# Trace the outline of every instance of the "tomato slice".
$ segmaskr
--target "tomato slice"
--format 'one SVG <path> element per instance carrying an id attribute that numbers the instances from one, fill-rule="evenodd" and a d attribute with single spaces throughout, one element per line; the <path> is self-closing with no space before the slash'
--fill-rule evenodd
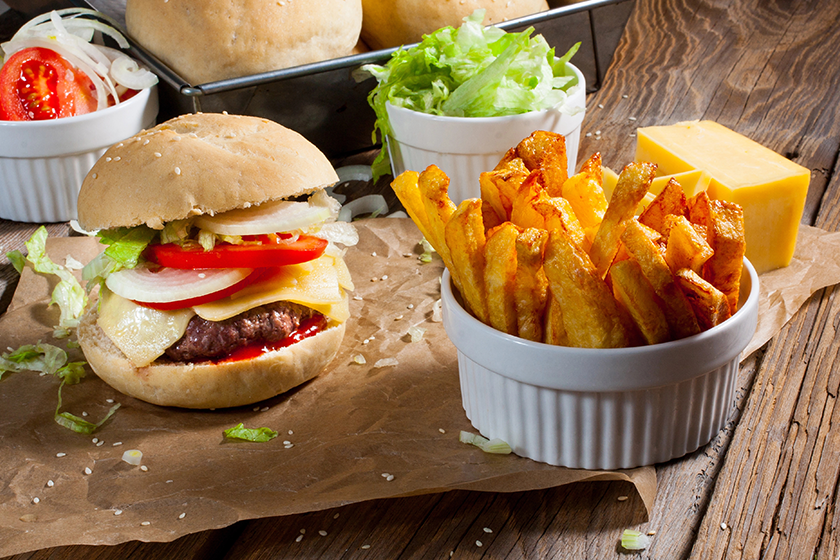
<path id="1" fill-rule="evenodd" d="M 32 47 L 17 52 L 8 58 L 0 70 L 0 119 L 17 121 L 42 120 L 85 114 L 96 110 L 97 104 L 93 83 L 85 74 L 74 67 L 56 52 L 46 48 Z"/>
<path id="2" fill-rule="evenodd" d="M 193 244 L 182 246 L 173 243 L 149 245 L 145 254 L 147 259 L 163 266 L 186 269 L 219 268 L 254 268 L 273 267 L 304 263 L 317 258 L 322 255 L 328 244 L 326 240 L 312 236 L 302 235 L 293 241 L 281 238 L 275 235 L 259 236 L 259 241 L 240 245 L 224 243 L 217 244 L 213 249 L 206 251 L 201 247 Z"/>
<path id="3" fill-rule="evenodd" d="M 262 269 L 257 269 L 244 279 L 224 289 L 208 294 L 182 300 L 169 302 L 151 302 L 133 301 L 139 305 L 150 308 L 163 311 L 176 310 L 212 302 L 229 296 L 246 287 L 264 276 L 266 270 Z"/>

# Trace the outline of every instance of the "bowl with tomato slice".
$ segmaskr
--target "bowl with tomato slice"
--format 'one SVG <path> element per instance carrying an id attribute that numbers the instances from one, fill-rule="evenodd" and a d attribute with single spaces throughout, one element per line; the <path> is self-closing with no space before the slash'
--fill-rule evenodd
<path id="1" fill-rule="evenodd" d="M 240 406 L 268 399 L 310 380 L 328 366 L 340 347 L 349 313 L 348 294 L 354 287 L 342 255 L 359 240 L 352 224 L 337 221 L 340 204 L 323 190 L 339 180 L 327 158 L 302 136 L 270 120 L 224 114 L 182 115 L 136 135 L 109 149 L 86 176 L 78 200 L 80 226 L 95 231 L 106 249 L 82 271 L 90 291 L 98 290 L 98 300 L 86 313 L 78 330 L 79 343 L 95 373 L 120 392 L 158 405 L 191 408 L 219 408 Z"/>
<path id="2" fill-rule="evenodd" d="M 156 77 L 119 50 L 87 42 L 94 25 L 115 38 L 122 48 L 129 45 L 116 29 L 88 17 L 98 15 L 91 10 L 73 8 L 39 16 L 26 24 L 4 47 L 5 56 L 0 72 L 0 195 L 5 201 L 0 207 L 0 218 L 28 222 L 58 222 L 76 218 L 76 199 L 84 176 L 107 148 L 154 124 L 158 111 Z"/>

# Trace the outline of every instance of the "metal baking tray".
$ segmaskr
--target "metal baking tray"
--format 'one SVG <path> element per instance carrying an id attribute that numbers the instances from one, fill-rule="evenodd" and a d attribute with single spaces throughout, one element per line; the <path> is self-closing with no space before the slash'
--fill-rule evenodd
<path id="1" fill-rule="evenodd" d="M 368 92 L 377 84 L 373 77 L 359 82 L 357 68 L 366 63 L 384 64 L 397 48 L 373 51 L 265 73 L 201 84 L 190 84 L 129 37 L 133 54 L 160 76 L 160 120 L 190 112 L 226 112 L 268 118 L 299 132 L 315 144 L 330 158 L 337 158 L 375 148 L 371 137 L 375 116 L 367 101 Z M 582 45 L 572 61 L 584 74 L 589 92 L 600 87 L 635 0 L 549 0 L 550 10 L 498 24 L 507 31 L 521 31 L 532 25 L 561 54 L 579 40 Z M 124 3 L 117 0 L 72 0 L 76 4 L 96 8 L 124 23 Z"/>

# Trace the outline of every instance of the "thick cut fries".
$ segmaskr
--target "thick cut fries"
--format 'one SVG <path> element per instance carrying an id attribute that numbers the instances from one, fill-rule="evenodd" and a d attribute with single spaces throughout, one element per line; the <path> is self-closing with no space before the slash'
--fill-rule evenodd
<path id="1" fill-rule="evenodd" d="M 706 330 L 719 324 L 730 317 L 730 308 L 728 300 L 723 293 L 690 269 L 683 269 L 676 272 L 677 279 L 682 290 L 691 304 L 701 329 Z"/>
<path id="2" fill-rule="evenodd" d="M 665 314 L 651 284 L 646 279 L 637 261 L 631 259 L 616 262 L 610 267 L 609 276 L 616 299 L 627 309 L 634 323 L 647 343 L 654 344 L 667 341 L 671 339 L 670 331 Z"/>
<path id="3" fill-rule="evenodd" d="M 553 297 L 557 299 L 562 311 L 563 321 L 570 346 L 596 348 L 613 348 L 629 346 L 630 339 L 616 301 L 586 253 L 573 242 L 560 229 L 551 231 L 545 251 L 544 268 Z"/>
<path id="4" fill-rule="evenodd" d="M 489 324 L 498 330 L 513 335 L 517 335 L 517 325 L 516 306 L 514 293 L 517 270 L 517 263 L 516 240 L 521 230 L 509 221 L 488 231 L 486 236 L 485 253 L 485 265 L 484 278 L 488 308 Z"/>
<path id="5" fill-rule="evenodd" d="M 460 290 L 462 286 L 458 272 L 453 265 L 449 249 L 444 239 L 444 229 L 445 225 L 457 208 L 448 195 L 449 178 L 436 166 L 432 165 L 418 175 L 418 187 L 426 213 L 429 229 L 427 239 L 439 254 L 450 271 L 457 286 Z"/>
<path id="6" fill-rule="evenodd" d="M 515 277 L 514 293 L 518 330 L 518 335 L 522 338 L 535 341 L 543 341 L 543 317 L 546 300 L 547 282 L 543 268 L 543 255 L 545 244 L 548 238 L 548 233 L 545 229 L 531 228 L 526 228 L 518 235 L 515 243 L 517 258 L 517 266 Z"/>
<path id="7" fill-rule="evenodd" d="M 536 131 L 519 143 L 516 148 L 516 153 L 530 171 L 538 169 L 544 172 L 545 186 L 550 196 L 560 196 L 562 187 L 568 176 L 568 164 L 565 138 L 560 134 L 544 131 Z"/>
<path id="8" fill-rule="evenodd" d="M 656 165 L 649 163 L 631 163 L 624 167 L 613 192 L 603 219 L 597 231 L 590 250 L 590 257 L 600 277 L 604 278 L 618 251 L 622 234 L 627 221 L 635 216 L 636 207 L 645 195 L 655 174 Z"/>
<path id="9" fill-rule="evenodd" d="M 705 239 L 692 225 L 684 215 L 667 215 L 663 221 L 665 228 L 668 232 L 665 254 L 665 258 L 672 272 L 676 274 L 679 269 L 687 268 L 698 273 L 707 260 L 712 257 L 714 252 Z"/>
<path id="10" fill-rule="evenodd" d="M 657 245 L 652 242 L 649 237 L 643 230 L 644 226 L 634 219 L 627 221 L 625 229 L 622 235 L 622 241 L 631 257 L 638 262 L 645 277 L 652 286 L 656 294 L 662 302 L 665 313 L 673 338 L 683 338 L 700 332 L 699 326 L 689 302 L 681 290 Z"/>
<path id="11" fill-rule="evenodd" d="M 688 208 L 686 198 L 682 186 L 676 181 L 672 177 L 663 189 L 644 210 L 639 216 L 638 221 L 643 224 L 657 231 L 667 238 L 667 233 L 665 220 L 668 215 L 688 216 Z"/>
<path id="12" fill-rule="evenodd" d="M 445 241 L 450 251 L 453 264 L 462 285 L 459 290 L 476 317 L 483 322 L 488 323 L 488 313 L 485 282 L 484 283 L 485 263 L 485 249 L 486 239 L 481 214 L 481 199 L 465 199 L 457 208 L 446 224 L 444 231 Z"/>
<path id="13" fill-rule="evenodd" d="M 391 184 L 392 188 L 408 214 L 425 238 L 434 245 L 430 232 L 429 222 L 426 211 L 418 186 L 418 181 L 419 173 L 412 171 L 407 171 L 398 176 Z"/>

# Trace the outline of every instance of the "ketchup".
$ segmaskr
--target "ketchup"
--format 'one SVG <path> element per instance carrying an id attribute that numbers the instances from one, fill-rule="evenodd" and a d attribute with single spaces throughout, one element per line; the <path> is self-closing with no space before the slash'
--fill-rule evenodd
<path id="1" fill-rule="evenodd" d="M 256 343 L 236 349 L 226 357 L 214 361 L 218 363 L 231 362 L 256 358 L 264 353 L 286 347 L 315 335 L 322 331 L 326 327 L 327 319 L 323 315 L 319 315 L 306 320 L 300 324 L 298 328 L 287 337 L 278 341 L 270 343 Z"/>

